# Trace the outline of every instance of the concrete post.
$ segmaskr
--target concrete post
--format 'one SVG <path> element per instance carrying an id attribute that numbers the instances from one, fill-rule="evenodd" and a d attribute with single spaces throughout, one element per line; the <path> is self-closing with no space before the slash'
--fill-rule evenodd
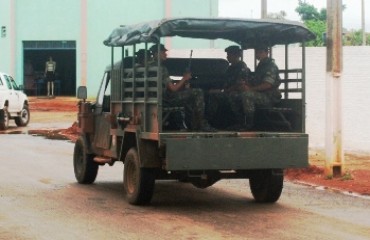
<path id="1" fill-rule="evenodd" d="M 267 0 L 261 0 L 261 19 L 263 19 L 267 18 Z"/>
<path id="2" fill-rule="evenodd" d="M 10 19 L 11 17 L 9 30 L 10 40 L 10 74 L 16 78 L 17 80 L 18 76 L 16 76 L 16 45 L 17 39 L 16 32 L 15 27 L 16 29 L 16 1 L 10 1 Z"/>
<path id="3" fill-rule="evenodd" d="M 165 16 L 163 17 L 167 18 L 171 18 L 172 16 L 172 0 L 165 0 Z M 172 38 L 165 38 L 165 43 L 164 43 L 167 49 L 172 49 Z"/>
<path id="4" fill-rule="evenodd" d="M 81 84 L 82 86 L 86 86 L 87 82 L 87 44 L 88 38 L 87 40 L 88 33 L 88 29 L 87 31 L 88 22 L 87 24 L 88 18 L 87 13 L 88 5 L 87 0 L 81 0 L 81 34 L 80 32 L 81 48 L 80 64 L 81 72 Z"/>
<path id="5" fill-rule="evenodd" d="M 362 45 L 365 46 L 366 46 L 366 35 L 365 20 L 365 5 L 364 0 L 362 0 L 361 2 L 362 6 L 361 4 L 362 9 L 361 13 L 362 23 Z"/>
<path id="6" fill-rule="evenodd" d="M 341 87 L 342 65 L 342 0 L 327 0 L 327 60 L 326 98 L 326 166 L 325 168 L 327 176 L 338 176 L 344 174 L 344 161 L 342 141 L 342 91 Z"/>

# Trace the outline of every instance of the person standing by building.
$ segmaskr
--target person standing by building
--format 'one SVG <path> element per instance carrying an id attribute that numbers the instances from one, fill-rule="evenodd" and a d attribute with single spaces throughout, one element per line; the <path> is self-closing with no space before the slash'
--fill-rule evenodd
<path id="1" fill-rule="evenodd" d="M 45 64 L 45 75 L 47 83 L 47 96 L 51 97 L 54 96 L 54 84 L 55 78 L 56 62 L 54 61 L 53 60 L 51 56 L 50 56 L 48 61 Z"/>

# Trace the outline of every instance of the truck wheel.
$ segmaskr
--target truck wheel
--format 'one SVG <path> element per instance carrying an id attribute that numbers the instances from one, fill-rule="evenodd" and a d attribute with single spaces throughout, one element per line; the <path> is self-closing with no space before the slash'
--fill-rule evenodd
<path id="1" fill-rule="evenodd" d="M 29 124 L 30 118 L 30 113 L 29 109 L 27 105 L 24 105 L 23 109 L 21 111 L 20 116 L 15 118 L 15 122 L 17 126 L 27 126 L 28 122 Z"/>
<path id="2" fill-rule="evenodd" d="M 256 202 L 265 203 L 272 203 L 276 202 L 279 198 L 281 194 L 283 187 L 283 183 L 284 177 L 282 169 L 276 169 L 274 170 L 258 170 L 249 178 L 250 187 L 252 194 Z"/>
<path id="3" fill-rule="evenodd" d="M 154 191 L 155 179 L 155 169 L 151 168 L 141 168 L 138 154 L 136 148 L 131 148 L 128 152 L 125 158 L 124 167 L 124 177 L 123 175 L 124 188 L 128 202 L 135 205 L 143 205 L 148 204 L 151 200 Z"/>
<path id="4" fill-rule="evenodd" d="M 0 130 L 4 130 L 8 129 L 9 123 L 9 114 L 7 110 L 7 107 L 5 107 L 1 110 L 0 111 Z"/>
<path id="5" fill-rule="evenodd" d="M 78 182 L 82 184 L 90 184 L 94 182 L 96 178 L 98 171 L 98 169 L 99 165 L 93 161 L 93 159 L 94 155 L 90 154 L 87 153 L 87 145 L 86 141 L 83 137 L 79 137 L 81 138 L 78 138 L 75 144 L 74 150 L 73 161 L 75 177 Z"/>

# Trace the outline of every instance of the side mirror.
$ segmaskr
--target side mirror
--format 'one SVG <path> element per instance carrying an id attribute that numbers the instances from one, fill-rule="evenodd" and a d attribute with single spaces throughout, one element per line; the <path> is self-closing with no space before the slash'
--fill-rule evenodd
<path id="1" fill-rule="evenodd" d="M 86 86 L 79 86 L 77 90 L 77 98 L 83 100 L 84 102 L 87 98 L 87 90 Z"/>

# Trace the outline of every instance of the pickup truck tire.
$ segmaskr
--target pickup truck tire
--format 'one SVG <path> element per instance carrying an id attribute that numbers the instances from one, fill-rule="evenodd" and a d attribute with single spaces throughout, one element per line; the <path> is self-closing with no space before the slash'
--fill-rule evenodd
<path id="1" fill-rule="evenodd" d="M 143 168 L 140 166 L 140 162 L 136 148 L 131 148 L 126 155 L 124 165 L 124 173 L 123 180 L 124 188 L 128 202 L 134 205 L 144 205 L 150 203 L 153 195 L 155 183 L 155 175 L 156 169 L 148 168 Z"/>
<path id="2" fill-rule="evenodd" d="M 251 192 L 256 202 L 263 203 L 272 203 L 276 202 L 279 198 L 281 194 L 283 187 L 283 183 L 284 177 L 282 169 L 275 169 L 273 170 L 256 170 L 250 178 L 249 180 Z"/>
<path id="3" fill-rule="evenodd" d="M 94 182 L 96 178 L 98 171 L 99 165 L 95 162 L 93 161 L 94 155 L 90 154 L 87 153 L 87 144 L 85 138 L 81 137 L 79 138 L 78 138 L 75 144 L 74 150 L 73 161 L 75 177 L 78 182 L 78 183 L 85 184 L 90 184 Z"/>
<path id="4" fill-rule="evenodd" d="M 22 110 L 21 111 L 20 116 L 15 118 L 15 122 L 17 126 L 21 127 L 22 126 L 27 126 L 28 122 L 29 124 L 30 118 L 30 113 L 29 109 L 27 105 L 24 105 Z"/>
<path id="5" fill-rule="evenodd" d="M 4 108 L 0 110 L 0 130 L 4 130 L 8 129 L 9 123 L 9 114 L 7 110 L 7 107 L 4 107 Z"/>

